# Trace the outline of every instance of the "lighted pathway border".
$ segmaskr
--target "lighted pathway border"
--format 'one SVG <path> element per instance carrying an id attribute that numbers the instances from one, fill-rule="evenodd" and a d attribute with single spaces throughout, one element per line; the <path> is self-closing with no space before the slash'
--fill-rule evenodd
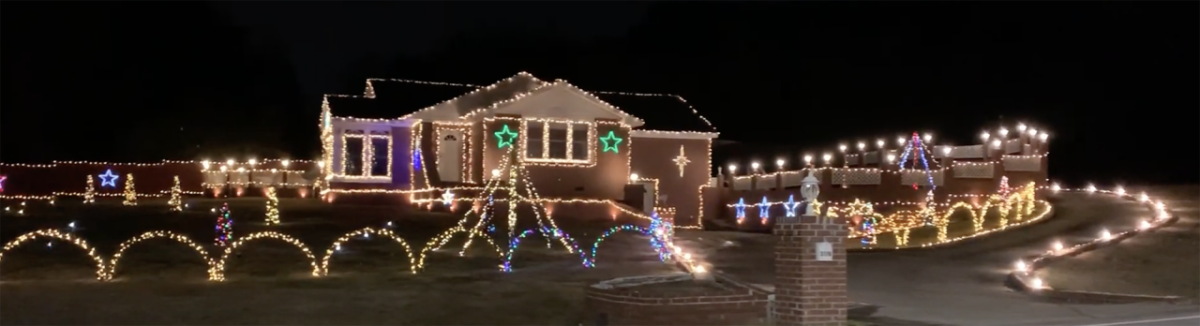
<path id="1" fill-rule="evenodd" d="M 1178 217 L 1171 214 L 1163 202 L 1155 200 L 1144 193 L 1137 196 L 1129 194 L 1121 187 L 1111 190 L 1099 190 L 1093 185 L 1080 189 L 1066 189 L 1055 184 L 1047 188 L 1053 192 L 1084 192 L 1090 194 L 1099 194 L 1112 195 L 1122 199 L 1136 201 L 1153 210 L 1154 218 L 1141 220 L 1136 227 L 1119 233 L 1112 233 L 1106 228 L 1102 230 L 1096 239 L 1082 243 L 1067 246 L 1060 242 L 1056 242 L 1044 253 L 1019 260 L 1015 263 L 1014 270 L 1009 273 L 1006 282 L 1010 287 L 1027 294 L 1054 300 L 1116 303 L 1153 301 L 1162 302 L 1179 302 L 1187 299 L 1175 296 L 1156 296 L 1077 291 L 1056 290 L 1047 285 L 1035 272 L 1056 262 L 1110 245 L 1114 245 L 1140 234 L 1151 232 L 1178 222 Z"/>

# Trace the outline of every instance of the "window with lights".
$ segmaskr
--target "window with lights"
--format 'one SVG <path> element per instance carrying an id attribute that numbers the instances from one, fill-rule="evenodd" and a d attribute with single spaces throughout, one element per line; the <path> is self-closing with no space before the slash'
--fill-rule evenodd
<path id="1" fill-rule="evenodd" d="M 575 164 L 589 164 L 593 162 L 595 147 L 590 145 L 594 131 L 594 124 L 585 122 L 563 121 L 531 120 L 524 121 L 525 136 L 523 142 L 525 153 L 526 161 Z"/>
<path id="2" fill-rule="evenodd" d="M 341 153 L 342 159 L 342 176 L 362 178 L 367 177 L 378 177 L 385 178 L 390 176 L 392 148 L 392 140 L 388 132 L 377 131 L 367 132 L 360 130 L 345 130 L 342 135 L 343 140 Z"/>

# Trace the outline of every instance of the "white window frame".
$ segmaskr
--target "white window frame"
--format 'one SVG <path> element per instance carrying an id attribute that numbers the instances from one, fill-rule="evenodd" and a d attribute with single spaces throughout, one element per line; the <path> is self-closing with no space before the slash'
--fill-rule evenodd
<path id="1" fill-rule="evenodd" d="M 592 122 L 552 119 L 522 119 L 520 134 L 527 139 L 520 142 L 521 154 L 526 162 L 578 165 L 595 164 L 596 156 L 596 124 Z M 566 153 L 565 158 L 550 158 L 550 136 L 551 124 L 565 125 L 566 131 Z M 528 151 L 527 142 L 533 139 L 542 139 L 542 154 L 531 157 Z M 541 124 L 542 135 L 529 135 L 528 128 L 530 124 Z M 574 137 L 587 137 L 585 148 L 574 148 Z M 588 125 L 587 135 L 575 135 L 574 130 L 576 125 Z M 572 159 L 574 152 L 579 150 L 587 151 L 587 159 L 580 160 Z"/>

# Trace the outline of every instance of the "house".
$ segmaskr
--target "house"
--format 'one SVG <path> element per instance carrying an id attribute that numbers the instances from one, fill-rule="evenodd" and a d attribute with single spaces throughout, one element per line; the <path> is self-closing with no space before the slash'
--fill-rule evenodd
<path id="1" fill-rule="evenodd" d="M 324 191 L 330 200 L 347 196 L 405 194 L 411 198 L 435 198 L 443 190 L 477 191 L 497 174 L 510 149 L 522 156 L 529 177 L 541 198 L 553 200 L 579 199 L 591 203 L 625 199 L 628 184 L 641 184 L 647 191 L 642 210 L 674 211 L 679 225 L 701 218 L 701 188 L 710 183 L 712 142 L 718 135 L 714 127 L 680 97 L 674 95 L 612 92 L 588 92 L 560 79 L 549 83 L 524 72 L 486 86 L 388 79 L 368 79 L 363 95 L 328 95 L 324 100 L 321 119 Z M 394 116 L 377 116 L 380 111 Z"/>

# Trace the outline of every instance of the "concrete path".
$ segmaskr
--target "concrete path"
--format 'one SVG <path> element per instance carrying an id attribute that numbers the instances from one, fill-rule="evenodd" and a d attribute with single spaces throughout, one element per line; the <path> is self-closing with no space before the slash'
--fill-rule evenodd
<path id="1" fill-rule="evenodd" d="M 1138 304 L 1108 305 L 1080 305 L 1040 302 L 1028 296 L 1011 291 L 1003 286 L 1003 279 L 1018 258 L 1047 250 L 1053 241 L 1060 240 L 1066 243 L 1095 238 L 1103 228 L 1121 230 L 1135 226 L 1138 218 L 1146 216 L 1146 208 L 1104 195 L 1064 194 L 1055 200 L 1056 215 L 1044 222 L 983 239 L 935 250 L 864 253 L 853 253 L 849 256 L 850 300 L 879 306 L 871 316 L 888 325 L 1073 325 L 1101 324 L 1141 319 L 1156 319 L 1160 316 L 1175 317 L 1200 311 L 1200 307 L 1193 305 Z M 679 242 L 688 248 L 707 248 L 704 253 L 695 255 L 713 264 L 715 269 L 750 283 L 773 284 L 773 239 L 770 235 L 727 232 L 680 233 Z M 1184 324 L 1195 324 L 1195 321 L 1179 320 Z"/>

